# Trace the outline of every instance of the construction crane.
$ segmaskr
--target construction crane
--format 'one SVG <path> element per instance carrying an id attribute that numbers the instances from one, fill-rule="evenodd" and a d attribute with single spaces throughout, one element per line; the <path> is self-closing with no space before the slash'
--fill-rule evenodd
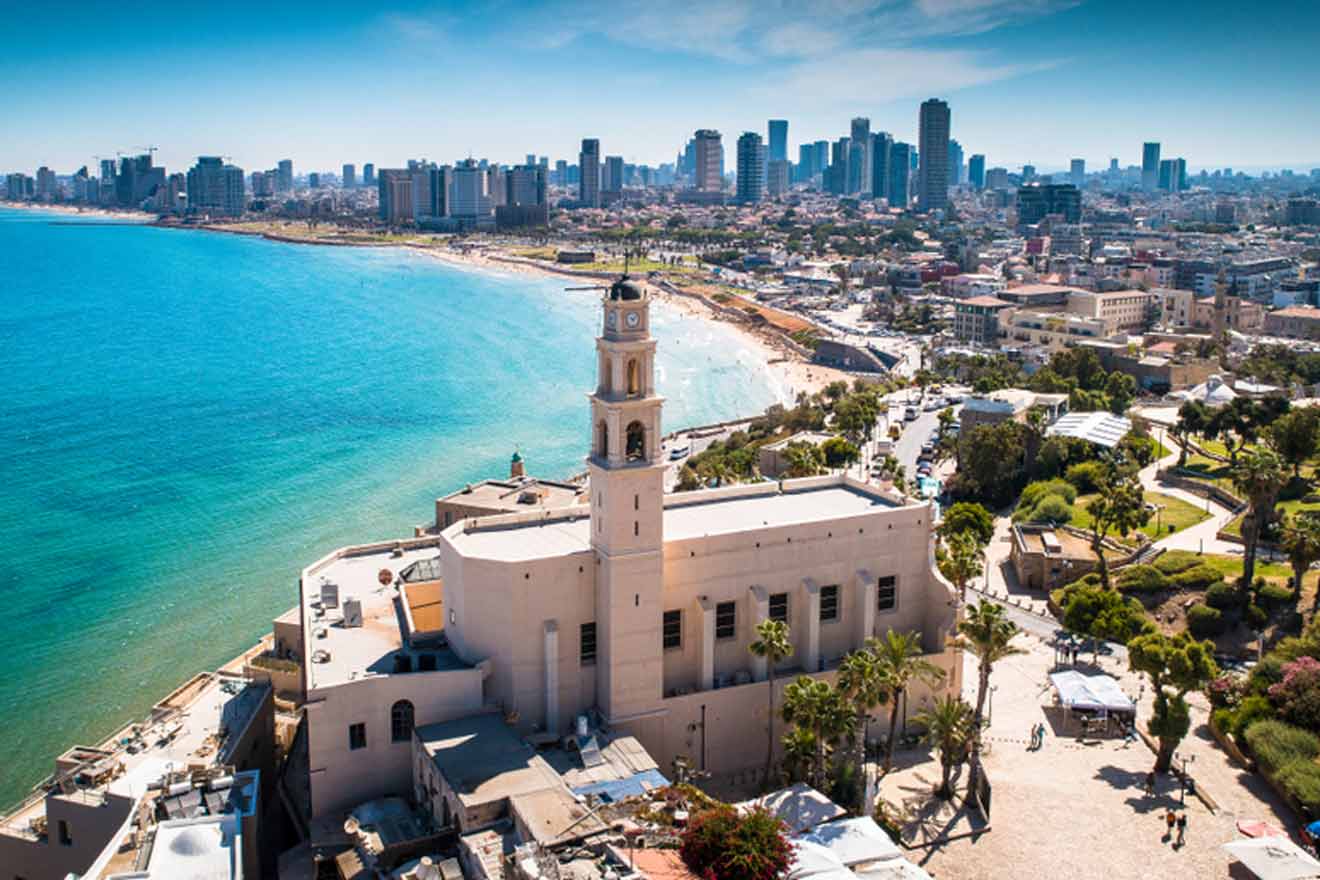
<path id="1" fill-rule="evenodd" d="M 144 150 L 148 151 L 154 161 L 154 154 L 159 148 L 156 146 L 143 146 L 141 147 L 137 147 L 134 149 Z"/>

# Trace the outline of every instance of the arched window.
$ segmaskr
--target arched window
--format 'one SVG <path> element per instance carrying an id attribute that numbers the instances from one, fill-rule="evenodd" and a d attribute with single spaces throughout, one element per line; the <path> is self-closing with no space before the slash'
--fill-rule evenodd
<path id="1" fill-rule="evenodd" d="M 391 707 L 391 740 L 396 743 L 410 741 L 414 726 L 414 706 L 409 700 L 400 700 Z"/>
<path id="2" fill-rule="evenodd" d="M 640 394 L 640 373 L 637 359 L 629 359 L 627 366 L 627 376 L 626 385 L 628 395 L 633 396 Z"/>
<path id="3" fill-rule="evenodd" d="M 608 457 L 609 453 L 608 442 L 608 428 L 606 423 L 603 419 L 597 426 L 597 435 L 596 454 L 603 458 Z"/>
<path id="4" fill-rule="evenodd" d="M 645 429 L 640 421 L 634 421 L 627 426 L 626 435 L 625 457 L 629 460 L 639 460 L 645 457 Z"/>

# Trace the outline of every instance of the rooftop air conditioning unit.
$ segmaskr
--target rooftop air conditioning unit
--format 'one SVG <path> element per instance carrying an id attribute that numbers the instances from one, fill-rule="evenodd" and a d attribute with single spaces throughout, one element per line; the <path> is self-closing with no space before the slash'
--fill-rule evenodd
<path id="1" fill-rule="evenodd" d="M 362 610 L 360 600 L 353 598 L 346 598 L 343 604 L 343 626 L 346 628 L 360 628 L 363 624 Z"/>
<path id="2" fill-rule="evenodd" d="M 339 603 L 338 585 L 323 578 L 320 586 L 321 602 L 323 607 L 338 607 Z"/>

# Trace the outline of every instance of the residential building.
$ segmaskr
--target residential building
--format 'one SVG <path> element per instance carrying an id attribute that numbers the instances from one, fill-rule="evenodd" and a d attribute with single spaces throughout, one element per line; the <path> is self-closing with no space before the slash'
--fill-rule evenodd
<path id="1" fill-rule="evenodd" d="M 1010 184 L 1008 169 L 1001 167 L 990 168 L 986 172 L 986 180 L 985 185 L 987 189 L 996 190 L 1005 190 L 1009 188 Z"/>
<path id="2" fill-rule="evenodd" d="M 765 147 L 760 135 L 754 132 L 745 132 L 737 140 L 737 166 L 736 197 L 739 203 L 750 204 L 763 200 L 766 191 L 765 170 Z"/>
<path id="3" fill-rule="evenodd" d="M 345 189 L 353 189 L 357 187 L 357 183 L 356 166 L 351 163 L 346 163 L 342 165 L 341 176 L 341 186 Z"/>
<path id="4" fill-rule="evenodd" d="M 601 201 L 602 205 L 614 204 L 621 199 L 624 186 L 624 161 L 622 156 L 607 156 L 604 161 L 602 182 Z"/>
<path id="5" fill-rule="evenodd" d="M 505 173 L 505 199 L 503 204 L 496 207 L 496 223 L 499 228 L 546 226 L 549 221 L 549 208 L 546 196 L 547 188 L 547 171 L 542 165 L 525 165 L 508 169 Z"/>
<path id="6" fill-rule="evenodd" d="M 455 165 L 453 171 L 452 201 L 450 206 L 451 216 L 462 223 L 475 224 L 489 222 L 492 217 L 493 205 L 490 190 L 490 177 L 486 170 L 476 160 L 468 158 Z M 598 189 L 595 196 L 599 197 Z"/>
<path id="7" fill-rule="evenodd" d="M 852 118 L 850 131 L 849 176 L 848 194 L 871 195 L 872 175 L 872 147 L 869 117 Z"/>
<path id="8" fill-rule="evenodd" d="M 376 180 L 375 167 L 373 163 L 367 163 L 363 165 L 362 185 L 365 187 L 371 187 L 376 185 Z"/>
<path id="9" fill-rule="evenodd" d="M 303 571 L 299 609 L 310 795 L 313 817 L 329 817 L 370 797 L 418 795 L 418 736 L 443 774 L 464 763 L 461 754 L 443 762 L 439 741 L 474 743 L 472 721 L 428 734 L 429 725 L 474 718 L 497 706 L 515 735 L 539 734 L 552 742 L 581 724 L 635 739 L 662 767 L 681 755 L 693 756 L 701 770 L 719 774 L 761 766 L 766 757 L 745 745 L 763 733 L 769 670 L 749 650 L 759 620 L 787 620 L 795 652 L 778 676 L 779 687 L 799 673 L 830 681 L 841 657 L 887 631 L 916 632 L 927 660 L 946 672 L 943 681 L 908 695 L 912 704 L 961 691 L 961 658 L 949 644 L 959 616 L 954 589 L 932 568 L 932 506 L 840 475 L 665 495 L 666 460 L 661 443 L 661 399 L 655 391 L 655 342 L 649 335 L 650 293 L 635 281 L 621 279 L 602 297 L 603 331 L 595 343 L 598 382 L 590 400 L 589 498 L 578 506 L 459 520 L 434 536 L 338 550 Z M 693 725 L 699 725 L 706 748 L 693 752 Z M 489 727 L 475 742 L 493 742 L 496 732 Z M 382 591 L 385 569 L 397 589 Z"/>
<path id="10" fill-rule="evenodd" d="M 1159 167 L 1158 188 L 1163 191 L 1171 193 L 1181 192 L 1187 190 L 1186 167 L 1186 160 L 1181 158 L 1160 160 Z"/>
<path id="11" fill-rule="evenodd" d="M 288 193 L 293 191 L 294 187 L 294 178 L 293 163 L 291 159 L 279 160 L 277 167 L 277 191 L 280 193 Z"/>
<path id="12" fill-rule="evenodd" d="M 968 182 L 975 189 L 980 190 L 985 188 L 986 182 L 985 156 L 982 154 L 975 154 L 970 157 L 968 164 Z"/>
<path id="13" fill-rule="evenodd" d="M 407 169 L 381 169 L 378 175 L 378 202 L 380 219 L 388 226 L 402 225 L 413 220 L 413 173 Z"/>
<path id="14" fill-rule="evenodd" d="M 1289 338 L 1311 340 L 1320 340 L 1320 308 L 1308 306 L 1291 306 L 1266 313 L 1264 317 L 1264 330 L 1267 335 Z"/>
<path id="15" fill-rule="evenodd" d="M 1070 181 L 1072 185 L 1080 190 L 1083 186 L 1085 181 L 1085 159 L 1073 158 L 1070 164 Z"/>
<path id="16" fill-rule="evenodd" d="M 788 161 L 787 145 L 788 129 L 788 121 L 781 119 L 773 119 L 768 121 L 768 162 Z"/>
<path id="17" fill-rule="evenodd" d="M 790 163 L 785 160 L 772 160 L 767 163 L 766 193 L 772 198 L 778 198 L 788 193 L 790 184 Z"/>
<path id="18" fill-rule="evenodd" d="M 190 211 L 221 216 L 241 216 L 245 207 L 245 190 L 243 170 L 231 164 L 226 164 L 221 157 L 201 157 L 187 175 L 187 192 Z"/>
<path id="19" fill-rule="evenodd" d="M 888 198 L 890 193 L 891 153 L 893 142 L 892 136 L 886 132 L 877 132 L 872 136 L 871 155 L 872 170 L 870 191 L 873 198 Z"/>
<path id="20" fill-rule="evenodd" d="M 1268 332 L 1267 321 L 1268 314 L 1262 304 L 1236 295 L 1226 295 L 1223 299 L 1222 327 L 1226 330 L 1232 330 L 1242 333 Z M 1213 330 L 1217 325 L 1215 296 L 1196 298 L 1192 328 L 1200 330 Z"/>
<path id="21" fill-rule="evenodd" d="M 949 172 L 950 111 L 946 102 L 932 98 L 922 103 L 919 116 L 918 172 L 918 210 L 923 211 L 939 210 L 945 208 L 948 200 Z"/>
<path id="22" fill-rule="evenodd" d="M 890 168 L 888 196 L 890 206 L 907 209 L 911 201 L 911 196 L 909 184 L 911 177 L 910 165 L 912 149 L 911 145 L 901 142 L 893 142 L 890 151 Z"/>
<path id="23" fill-rule="evenodd" d="M 948 180 L 950 186 L 958 186 L 964 182 L 964 151 L 960 143 L 952 138 L 949 142 L 949 167 Z"/>
<path id="24" fill-rule="evenodd" d="M 579 156 L 580 177 L 579 184 L 579 206 L 599 208 L 601 204 L 600 191 L 600 145 L 598 139 L 583 139 Z"/>
<path id="25" fill-rule="evenodd" d="M 723 176 L 723 151 L 721 133 L 715 130 L 704 129 L 696 131 L 693 139 L 694 185 L 691 195 L 694 201 L 723 204 L 724 185 Z"/>

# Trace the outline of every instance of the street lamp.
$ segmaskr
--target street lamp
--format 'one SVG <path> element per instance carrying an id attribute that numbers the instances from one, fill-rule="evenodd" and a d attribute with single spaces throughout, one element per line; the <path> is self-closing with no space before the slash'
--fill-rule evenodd
<path id="1" fill-rule="evenodd" d="M 1185 797 L 1188 786 L 1188 765 L 1195 760 L 1196 755 L 1180 755 L 1175 753 L 1175 760 L 1181 760 L 1182 766 L 1180 777 L 1180 806 L 1185 806 Z"/>
<path id="2" fill-rule="evenodd" d="M 994 695 L 997 690 L 997 686 L 991 685 L 989 688 L 989 704 L 987 716 L 986 727 L 992 725 L 993 709 L 993 699 Z"/>

